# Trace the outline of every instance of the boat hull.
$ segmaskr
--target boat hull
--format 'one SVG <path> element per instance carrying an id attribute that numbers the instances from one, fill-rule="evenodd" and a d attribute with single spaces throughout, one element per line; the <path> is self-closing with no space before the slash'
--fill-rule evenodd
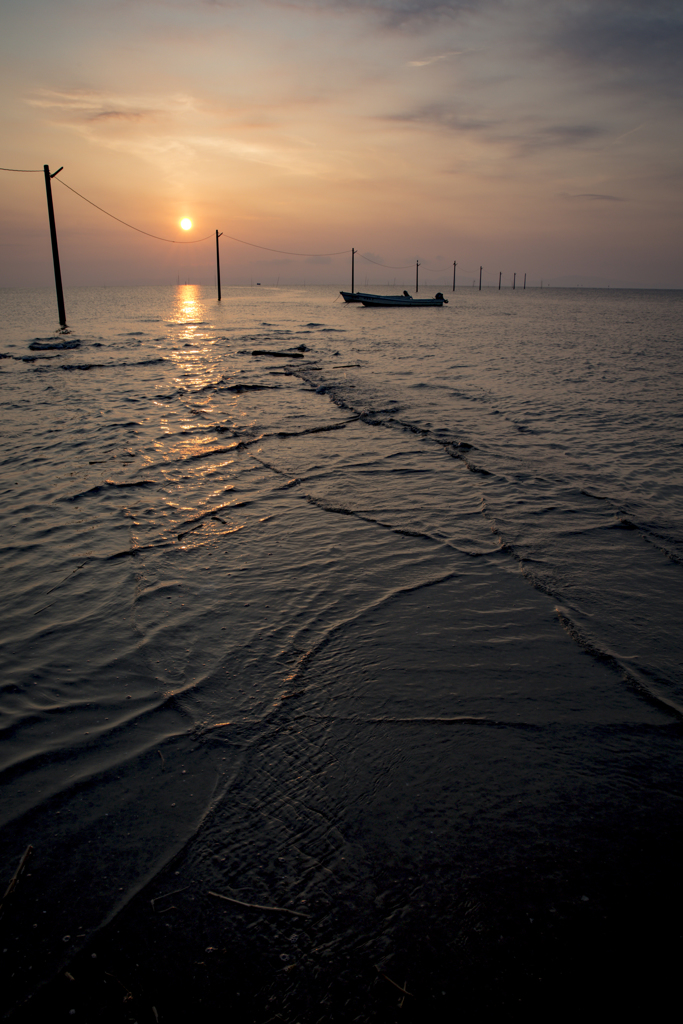
<path id="1" fill-rule="evenodd" d="M 344 299 L 345 302 L 352 303 L 360 303 L 365 299 L 402 298 L 402 296 L 382 296 L 369 293 L 352 292 L 340 291 L 340 293 Z"/>
<path id="2" fill-rule="evenodd" d="M 416 299 L 401 297 L 383 297 L 379 296 L 375 297 L 367 296 L 360 300 L 365 307 L 381 307 L 385 308 L 394 307 L 408 308 L 421 307 L 442 307 L 447 300 L 434 298 L 430 299 Z"/>

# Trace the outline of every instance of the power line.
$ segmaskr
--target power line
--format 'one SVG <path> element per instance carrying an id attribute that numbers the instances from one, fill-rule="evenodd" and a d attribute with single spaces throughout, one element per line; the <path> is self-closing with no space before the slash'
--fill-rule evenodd
<path id="1" fill-rule="evenodd" d="M 126 222 L 105 210 L 68 185 L 61 179 L 57 179 L 66 188 L 97 209 L 118 222 L 132 229 L 155 239 L 175 244 L 192 244 L 206 240 L 214 235 L 205 236 L 199 239 L 190 239 L 172 240 L 149 233 Z M 223 236 L 239 243 L 276 253 L 289 255 L 314 257 L 319 256 L 329 256 L 342 255 L 351 251 L 345 250 L 332 253 L 300 253 L 274 249 L 246 241 L 224 233 Z"/>
<path id="2" fill-rule="evenodd" d="M 300 253 L 274 249 L 272 248 L 259 245 L 239 239 L 224 233 L 224 237 L 229 238 L 234 241 L 264 250 L 281 254 L 300 256 L 307 256 L 311 257 L 320 256 L 329 256 L 344 255 L 350 253 L 350 249 L 332 253 L 318 253 L 314 254 L 308 253 Z"/>
<path id="3" fill-rule="evenodd" d="M 408 265 L 402 266 L 395 266 L 379 263 L 366 256 L 362 254 L 358 253 L 362 258 L 369 262 L 381 267 L 388 269 L 410 269 L 414 266 L 414 262 Z"/>
<path id="4" fill-rule="evenodd" d="M 170 239 L 150 233 L 131 224 L 112 214 L 80 193 L 61 179 L 56 178 L 63 186 L 93 207 L 124 226 L 153 239 L 172 244 L 195 244 L 205 241 L 215 236 L 211 234 L 198 239 Z M 241 244 L 278 254 L 305 257 L 329 257 L 349 254 L 352 250 L 345 250 L 329 253 L 306 253 L 275 249 L 254 243 L 223 233 L 224 237 Z M 413 263 L 407 265 L 397 266 L 380 263 L 365 255 L 356 253 L 366 261 L 384 269 L 412 269 Z M 43 173 L 42 169 L 24 169 L 0 167 L 0 171 L 19 173 Z M 434 268 L 424 267 L 431 273 L 445 272 L 446 268 Z M 464 269 L 465 274 L 474 272 Z"/>
<path id="5" fill-rule="evenodd" d="M 60 183 L 90 205 L 97 209 L 101 212 L 127 227 L 152 238 L 174 244 L 194 244 L 204 241 L 214 236 L 209 235 L 199 239 L 188 239 L 174 240 L 165 238 L 152 234 L 134 226 L 122 220 L 91 201 L 71 187 L 66 184 L 61 178 L 56 178 Z"/>
<path id="6" fill-rule="evenodd" d="M 356 253 L 362 258 L 380 267 L 388 269 L 411 269 L 416 264 L 412 263 L 404 266 L 395 266 L 379 263 L 360 253 Z M 450 270 L 450 267 L 442 268 L 431 268 L 422 263 L 420 265 L 424 267 L 424 269 L 431 273 L 436 273 L 445 272 L 446 270 Z"/>
<path id="7" fill-rule="evenodd" d="M 207 240 L 214 235 L 209 235 L 199 239 L 186 239 L 174 240 L 155 235 L 124 221 L 87 198 L 60 178 L 56 179 L 66 188 L 90 205 L 119 223 L 146 236 L 172 244 L 194 244 Z M 303 253 L 276 249 L 260 245 L 223 233 L 225 237 L 238 243 L 243 244 L 263 250 L 280 254 L 308 257 L 328 257 L 349 254 L 351 250 L 344 250 L 331 253 Z M 13 171 L 28 173 L 42 173 L 42 171 L 35 171 L 10 168 L 0 168 L 0 170 Z"/>

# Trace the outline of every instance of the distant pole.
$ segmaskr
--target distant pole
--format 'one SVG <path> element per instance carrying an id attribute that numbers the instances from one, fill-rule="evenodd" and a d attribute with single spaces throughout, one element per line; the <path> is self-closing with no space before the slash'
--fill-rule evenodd
<path id="1" fill-rule="evenodd" d="M 355 266 L 355 250 L 356 249 L 352 248 L 351 253 L 352 257 L 351 264 L 351 293 L 354 294 Z"/>
<path id="2" fill-rule="evenodd" d="M 222 234 L 216 229 L 216 254 L 217 276 L 217 295 L 218 301 L 221 301 L 221 285 L 220 268 L 219 245 L 219 238 Z"/>
<path id="3" fill-rule="evenodd" d="M 516 288 L 516 273 L 514 273 L 513 276 L 513 290 L 517 289 Z"/>
<path id="4" fill-rule="evenodd" d="M 456 283 L 456 273 L 457 261 L 454 261 L 453 266 L 453 292 L 455 291 Z"/>
<path id="5" fill-rule="evenodd" d="M 499 281 L 498 290 L 501 290 L 502 270 L 499 273 Z"/>
<path id="6" fill-rule="evenodd" d="M 479 291 L 481 291 L 482 287 L 482 270 L 483 270 L 482 266 L 480 266 L 479 283 Z"/>
<path id="7" fill-rule="evenodd" d="M 416 261 L 416 294 L 419 290 L 419 280 L 418 276 L 419 270 L 419 261 Z"/>
<path id="8" fill-rule="evenodd" d="M 523 290 L 525 290 L 526 286 L 526 281 L 527 275 L 525 272 L 524 277 Z"/>
<path id="9" fill-rule="evenodd" d="M 51 187 L 51 178 L 56 176 L 63 168 L 61 167 L 51 175 L 47 163 L 44 168 L 48 210 L 51 238 L 55 281 L 60 325 L 66 327 L 66 318 L 61 274 L 57 238 Z"/>

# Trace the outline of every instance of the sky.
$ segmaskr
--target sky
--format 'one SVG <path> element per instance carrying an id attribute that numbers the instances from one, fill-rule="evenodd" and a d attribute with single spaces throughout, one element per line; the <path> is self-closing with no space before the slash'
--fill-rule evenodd
<path id="1" fill-rule="evenodd" d="M 220 231 L 223 284 L 348 283 L 351 247 L 357 249 L 356 286 L 413 280 L 415 260 L 422 262 L 421 281 L 448 282 L 457 260 L 457 282 L 471 284 L 482 265 L 485 285 L 527 278 L 530 284 L 683 288 L 682 221 L 683 4 L 665 0 L 275 0 L 3 0 L 0 10 L 0 166 L 31 169 L 64 167 L 59 177 L 94 203 L 140 229 L 167 239 L 211 238 L 195 244 L 171 244 L 151 239 L 112 220 L 54 181 L 53 188 L 64 285 L 213 283 L 216 229 Z M 43 175 L 0 172 L 0 286 L 46 286 L 53 280 Z M 184 216 L 194 223 L 187 234 L 178 225 Z M 232 241 L 228 235 L 268 248 L 259 249 Z"/>

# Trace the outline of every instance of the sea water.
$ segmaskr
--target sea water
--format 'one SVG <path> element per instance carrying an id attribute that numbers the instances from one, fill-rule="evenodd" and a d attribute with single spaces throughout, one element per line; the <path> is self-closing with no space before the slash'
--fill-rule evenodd
<path id="1" fill-rule="evenodd" d="M 55 331 L 54 295 L 48 290 L 3 290 L 0 335 L 2 402 L 2 869 L 8 881 L 26 845 L 34 848 L 10 947 L 13 998 L 22 1000 L 180 856 L 187 897 L 223 944 L 249 923 L 205 895 L 214 890 L 243 902 L 298 910 L 309 917 L 292 955 L 314 968 L 329 953 L 407 973 L 406 953 L 430 927 L 468 935 L 463 899 L 479 876 L 550 877 L 572 848 L 574 863 L 609 862 L 633 828 L 655 837 L 680 818 L 681 717 L 683 712 L 682 292 L 456 289 L 443 309 L 369 309 L 343 303 L 334 288 L 227 288 L 219 304 L 211 288 L 188 285 L 170 288 L 86 288 L 67 291 L 68 332 Z M 598 877 L 586 867 L 583 884 L 565 873 L 536 914 L 548 915 L 559 898 L 586 904 Z M 268 920 L 262 926 L 279 951 L 287 941 Z M 303 986 L 292 980 L 289 999 L 300 1014 Z M 484 908 L 475 928 L 498 932 Z M 503 885 L 498 902 L 515 902 Z"/>

